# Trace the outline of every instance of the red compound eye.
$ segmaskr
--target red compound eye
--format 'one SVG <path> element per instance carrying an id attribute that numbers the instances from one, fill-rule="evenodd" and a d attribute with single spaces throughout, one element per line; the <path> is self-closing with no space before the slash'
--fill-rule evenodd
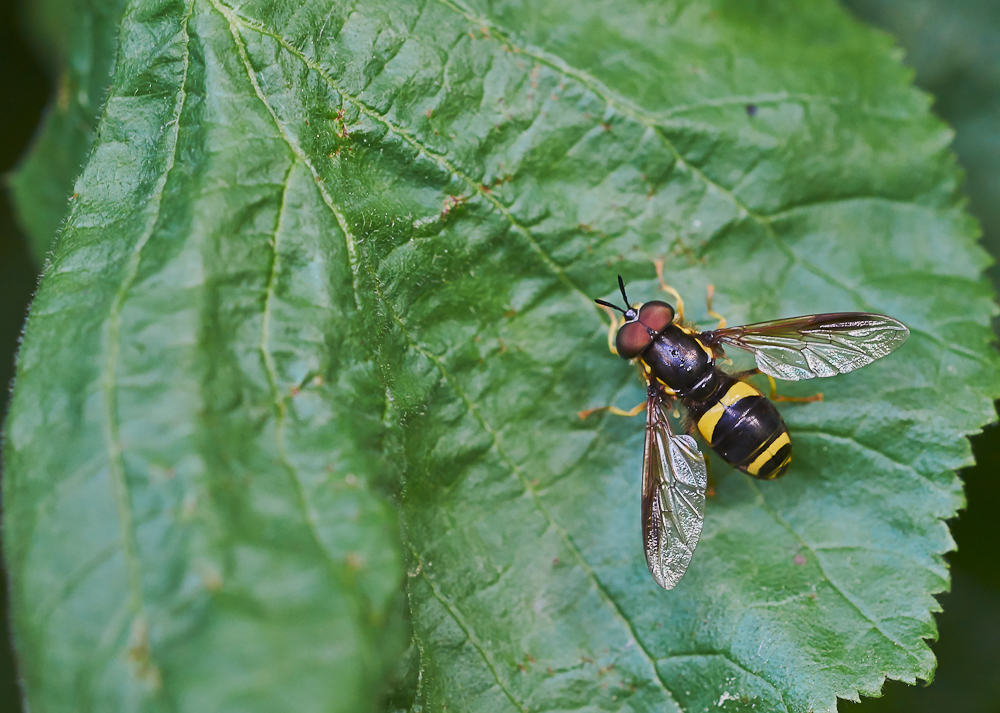
<path id="1" fill-rule="evenodd" d="M 646 349 L 652 340 L 647 327 L 639 322 L 630 322 L 623 325 L 618 331 L 616 337 L 616 348 L 620 356 L 625 359 L 631 359 L 637 356 Z"/>
<path id="2" fill-rule="evenodd" d="M 638 320 L 644 325 L 655 332 L 660 332 L 666 328 L 672 321 L 674 317 L 674 310 L 672 306 L 662 301 L 651 301 L 642 305 L 639 312 Z"/>

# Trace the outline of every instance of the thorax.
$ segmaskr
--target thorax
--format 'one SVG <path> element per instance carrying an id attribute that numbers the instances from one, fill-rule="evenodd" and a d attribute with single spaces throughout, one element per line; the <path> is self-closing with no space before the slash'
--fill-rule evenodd
<path id="1" fill-rule="evenodd" d="M 643 353 L 641 358 L 651 379 L 656 379 L 680 396 L 699 400 L 708 396 L 716 387 L 714 376 L 715 372 L 713 356 L 709 349 L 702 344 L 692 332 L 675 324 L 671 324 L 656 336 Z"/>

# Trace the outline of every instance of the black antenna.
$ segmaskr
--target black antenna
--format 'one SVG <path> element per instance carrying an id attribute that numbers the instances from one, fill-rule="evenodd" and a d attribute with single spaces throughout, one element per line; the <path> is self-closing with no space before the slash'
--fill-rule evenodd
<path id="1" fill-rule="evenodd" d="M 624 315 L 628 315 L 629 302 L 626 293 L 622 277 L 619 274 L 618 278 L 619 286 L 626 305 L 626 310 L 616 305 L 600 299 L 595 299 L 595 302 L 601 305 L 620 311 Z"/>
<path id="2" fill-rule="evenodd" d="M 615 305 L 606 301 L 599 299 L 595 299 L 595 302 L 599 304 L 616 310 L 626 314 L 626 310 L 622 309 L 622 308 Z"/>

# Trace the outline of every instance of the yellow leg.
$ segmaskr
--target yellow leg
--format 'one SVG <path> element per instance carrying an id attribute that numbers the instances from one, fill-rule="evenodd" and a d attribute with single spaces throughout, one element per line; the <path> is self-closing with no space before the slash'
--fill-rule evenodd
<path id="1" fill-rule="evenodd" d="M 590 409 L 578 412 L 579 417 L 583 420 L 594 413 L 602 411 L 607 411 L 612 414 L 621 416 L 632 417 L 639 415 L 645 409 L 647 402 L 643 401 L 631 410 L 626 411 L 614 406 L 607 406 Z"/>
<path id="2" fill-rule="evenodd" d="M 712 458 L 705 453 L 705 459 L 707 479 L 707 486 L 706 495 L 709 497 L 715 497 L 715 483 L 711 466 Z"/>
<path id="3" fill-rule="evenodd" d="M 678 292 L 672 287 L 665 283 L 663 275 L 663 260 L 659 259 L 653 261 L 656 269 L 657 276 L 661 289 L 669 294 L 674 298 L 676 303 L 675 308 L 676 320 L 680 322 L 684 322 L 684 305 L 683 300 Z"/>
<path id="4" fill-rule="evenodd" d="M 615 311 L 603 305 L 599 305 L 609 316 L 611 321 L 608 332 L 608 347 L 611 352 L 616 355 L 618 354 L 615 344 L 615 339 L 618 326 Z"/>
<path id="5" fill-rule="evenodd" d="M 715 329 L 724 329 L 727 325 L 727 319 L 713 310 L 713 300 L 715 289 L 714 284 L 709 284 L 707 288 L 707 296 L 706 301 L 708 314 L 713 318 L 719 320 Z"/>
<path id="6" fill-rule="evenodd" d="M 809 397 L 798 397 L 782 396 L 777 394 L 777 387 L 775 379 L 768 374 L 764 374 L 769 381 L 770 391 L 769 397 L 772 401 L 781 402 L 804 403 L 823 401 L 823 395 L 821 392 Z"/>

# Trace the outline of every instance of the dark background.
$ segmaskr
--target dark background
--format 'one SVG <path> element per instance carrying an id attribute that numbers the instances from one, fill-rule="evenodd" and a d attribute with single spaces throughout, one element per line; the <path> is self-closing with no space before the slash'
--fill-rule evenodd
<path id="1" fill-rule="evenodd" d="M 955 149 L 968 175 L 964 190 L 971 199 L 970 207 L 984 225 L 984 245 L 995 255 L 1000 254 L 1000 3 L 992 0 L 844 0 L 860 19 L 891 31 L 907 51 L 907 60 L 916 70 L 917 83 L 935 96 L 935 111 L 956 129 Z M 867 699 L 860 704 L 840 703 L 842 713 L 1000 713 L 1000 567 L 996 547 L 1000 539 L 1000 518 L 994 508 L 1000 501 L 1000 481 L 994 476 L 1000 466 L 1000 429 L 992 427 L 972 439 L 978 465 L 963 472 L 969 506 L 951 523 L 958 550 L 948 556 L 952 566 L 953 590 L 940 598 L 944 613 L 937 617 L 941 637 L 933 647 L 940 663 L 934 684 L 925 687 L 889 682 L 882 699 Z M 9 172 L 24 155 L 51 92 L 51 79 L 37 60 L 22 29 L 15 2 L 0 0 L 0 175 Z M 8 385 L 13 375 L 13 360 L 24 317 L 37 282 L 37 269 L 14 217 L 8 193 L 0 189 L 0 384 Z M 5 615 L 0 622 L 0 713 L 22 710 Z M 0 413 L 6 414 L 8 389 L 0 390 Z M 0 611 L 7 612 L 6 587 L 0 588 Z M 1000 279 L 1000 267 L 989 271 L 996 285 Z"/>
<path id="2" fill-rule="evenodd" d="M 0 176 L 9 172 L 24 153 L 42 114 L 51 89 L 51 83 L 20 32 L 17 4 L 11 0 L 0 0 Z M 37 283 L 37 266 L 32 262 L 25 238 L 18 228 L 14 218 L 9 193 L 0 188 L 0 385 L 0 411 L 6 415 L 15 351 L 28 305 Z M 4 577 L 0 598 L 3 615 L 0 627 L 0 712 L 4 713 L 22 710 L 11 648 L 7 617 L 6 579 Z"/>

